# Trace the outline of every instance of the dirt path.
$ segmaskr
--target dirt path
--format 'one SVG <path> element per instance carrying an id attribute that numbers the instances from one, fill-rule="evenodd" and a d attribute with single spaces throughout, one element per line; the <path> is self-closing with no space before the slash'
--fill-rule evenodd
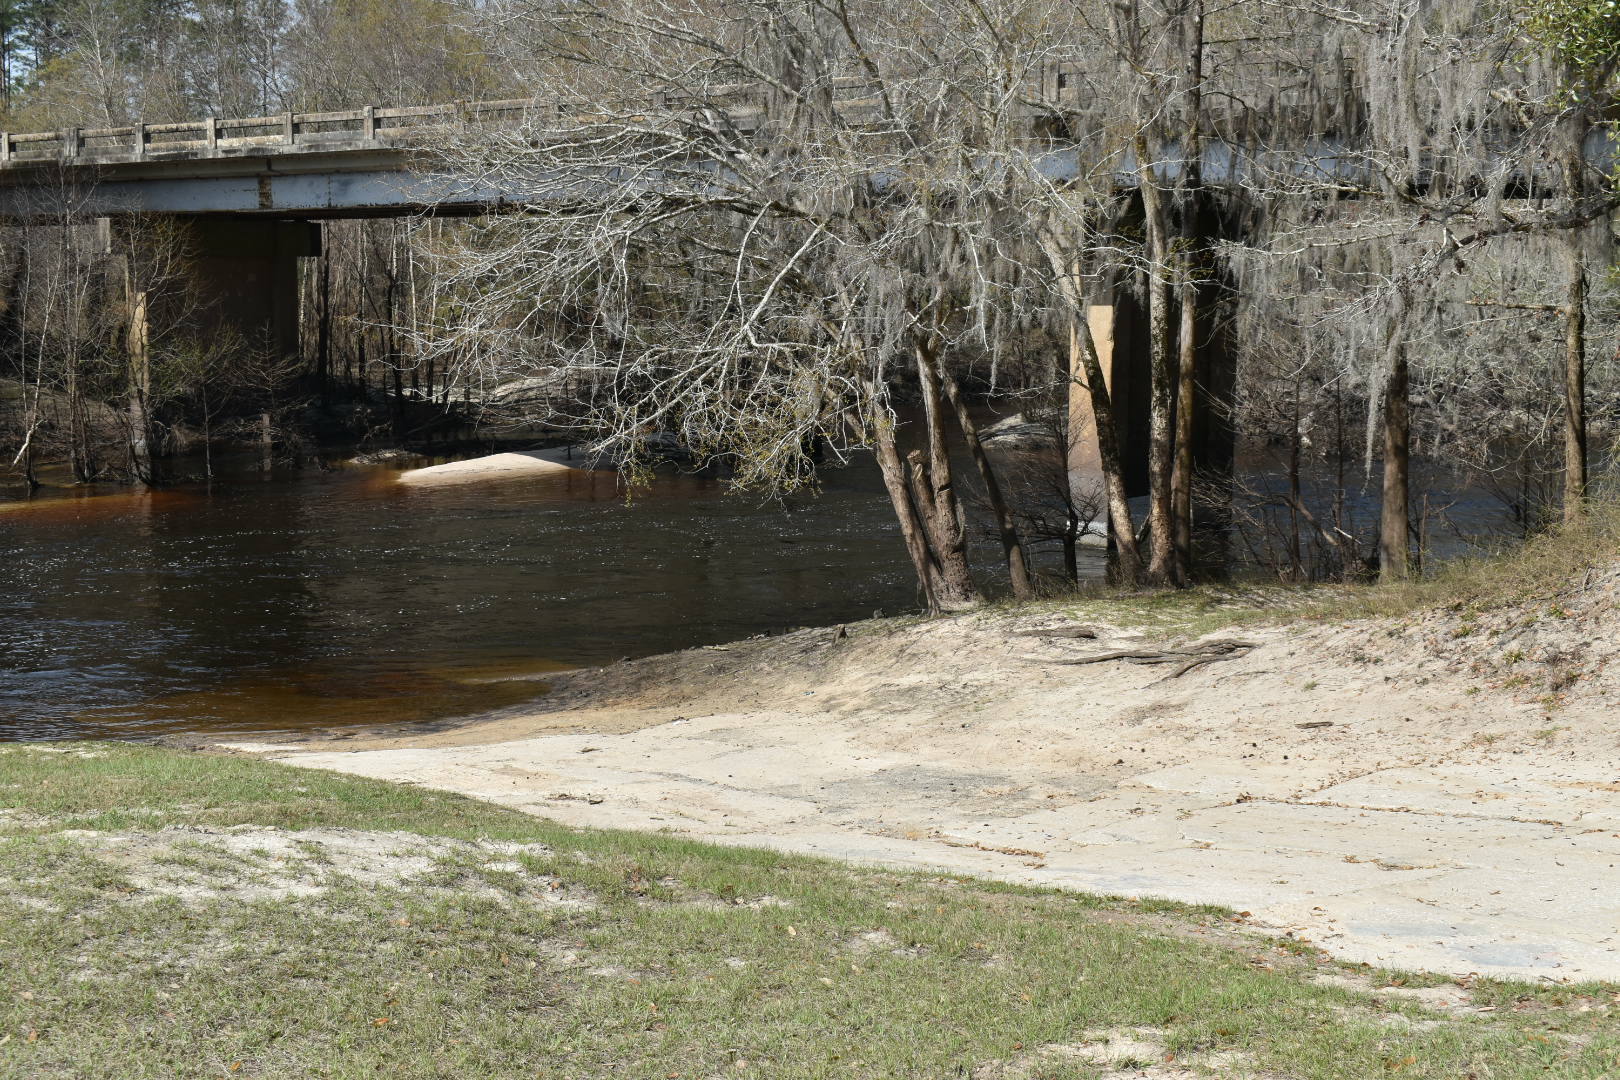
<path id="1" fill-rule="evenodd" d="M 1456 636 L 1443 626 L 1359 625 L 1244 631 L 1254 650 L 1171 677 L 1176 665 L 1060 664 L 1074 657 L 1144 648 L 1143 634 L 1100 626 L 1097 639 L 1035 636 L 1032 631 L 1078 629 L 1073 617 L 989 613 L 913 625 L 872 624 L 843 639 L 826 630 L 658 657 L 569 676 L 534 710 L 455 730 L 295 744 L 236 744 L 292 763 L 455 790 L 578 825 L 667 830 L 715 841 L 965 872 L 1032 884 L 1227 905 L 1348 960 L 1445 972 L 1571 980 L 1620 978 L 1620 715 L 1609 706 L 1611 679 L 1596 669 L 1550 713 L 1547 698 L 1494 688 L 1462 651 L 1434 644 Z"/>

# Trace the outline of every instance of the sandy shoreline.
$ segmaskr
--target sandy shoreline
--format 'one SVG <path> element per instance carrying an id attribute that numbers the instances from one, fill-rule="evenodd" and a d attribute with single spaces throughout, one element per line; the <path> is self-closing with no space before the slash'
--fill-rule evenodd
<path id="1" fill-rule="evenodd" d="M 674 831 L 708 840 L 979 874 L 1025 883 L 1228 905 L 1347 960 L 1444 972 L 1579 980 L 1620 978 L 1620 711 L 1609 706 L 1614 685 L 1601 669 L 1549 714 L 1546 699 L 1493 686 L 1459 650 L 1445 615 L 1402 627 L 1373 624 L 1244 630 L 1253 652 L 1170 678 L 1165 666 L 1057 663 L 1074 655 L 1140 647 L 1142 633 L 1099 625 L 1097 640 L 1034 636 L 1031 632 L 1076 625 L 1075 616 L 1049 611 L 862 626 L 846 639 L 824 630 L 656 657 L 569 675 L 531 710 L 447 732 L 366 736 L 292 744 L 231 744 L 294 763 L 454 790 L 577 825 Z"/>

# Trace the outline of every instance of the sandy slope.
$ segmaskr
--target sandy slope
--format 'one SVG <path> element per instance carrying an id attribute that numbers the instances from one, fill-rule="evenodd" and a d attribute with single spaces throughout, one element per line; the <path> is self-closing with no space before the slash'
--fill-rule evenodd
<path id="1" fill-rule="evenodd" d="M 1617 643 L 1613 608 L 1620 575 L 1607 575 L 1545 628 L 1520 613 L 1499 626 L 1445 613 L 1407 621 L 1243 630 L 1254 651 L 1171 678 L 1172 668 L 1112 662 L 1068 667 L 1056 660 L 1142 644 L 1143 634 L 1101 626 L 1098 641 L 1030 636 L 1030 631 L 1075 625 L 1061 613 L 987 613 L 917 624 L 870 624 L 843 638 L 825 630 L 657 657 L 567 676 L 533 708 L 453 730 L 252 748 L 301 764 L 458 790 L 575 824 L 673 830 L 713 840 L 992 875 L 1012 881 L 1227 904 L 1348 959 L 1444 971 L 1570 979 L 1620 979 L 1620 751 L 1620 683 L 1604 666 Z"/>

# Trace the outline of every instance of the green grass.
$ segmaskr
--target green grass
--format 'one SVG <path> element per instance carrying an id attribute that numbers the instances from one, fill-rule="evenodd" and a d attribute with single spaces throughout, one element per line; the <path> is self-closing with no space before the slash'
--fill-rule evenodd
<path id="1" fill-rule="evenodd" d="M 0 763 L 0 960 L 8 993 L 0 1005 L 0 1077 L 90 1077 L 805 1078 L 1093 1077 L 1109 1069 L 1067 1048 L 1121 1029 L 1142 1029 L 1164 1054 L 1220 1077 L 1620 1077 L 1612 987 L 1538 989 L 1494 982 L 1475 989 L 1496 1011 L 1452 1017 L 1389 996 L 1312 983 L 1324 960 L 1239 934 L 1219 910 L 1112 900 L 934 876 L 869 870 L 762 851 L 714 847 L 664 835 L 575 830 L 457 796 L 261 762 L 146 747 L 81 744 L 71 748 L 5 748 Z M 271 850 L 223 851 L 218 830 L 240 825 L 379 831 L 473 843 L 441 845 L 426 867 L 386 884 L 363 885 L 308 843 L 300 872 L 319 875 L 326 889 L 306 896 L 170 896 L 154 880 L 248 885 L 274 870 Z M 149 834 L 167 828 L 173 853 L 138 865 L 82 830 Z M 1378 971 L 1377 985 L 1410 977 Z"/>

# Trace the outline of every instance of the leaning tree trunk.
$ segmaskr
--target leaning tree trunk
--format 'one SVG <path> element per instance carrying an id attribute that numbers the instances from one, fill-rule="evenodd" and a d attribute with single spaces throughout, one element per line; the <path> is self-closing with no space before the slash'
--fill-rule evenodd
<path id="1" fill-rule="evenodd" d="M 1410 572 L 1409 510 L 1409 467 L 1410 431 L 1409 370 L 1404 338 L 1404 310 L 1403 306 L 1397 310 L 1388 344 L 1386 381 L 1383 398 L 1384 426 L 1382 493 L 1380 524 L 1380 577 L 1386 582 L 1406 579 Z"/>
<path id="2" fill-rule="evenodd" d="M 937 571 L 929 549 L 928 542 L 906 479 L 905 467 L 899 456 L 895 442 L 892 420 L 884 416 L 878 419 L 874 436 L 874 444 L 880 471 L 918 580 L 919 590 L 930 613 L 939 613 L 940 607 L 936 587 Z"/>
<path id="3" fill-rule="evenodd" d="M 955 414 L 965 442 L 985 488 L 986 498 L 996 522 L 1008 569 L 1013 593 L 1019 599 L 1030 599 L 1034 594 L 1022 543 L 1013 515 L 1007 503 L 958 383 L 947 369 L 937 349 L 930 343 L 920 345 L 919 363 L 931 362 Z"/>

